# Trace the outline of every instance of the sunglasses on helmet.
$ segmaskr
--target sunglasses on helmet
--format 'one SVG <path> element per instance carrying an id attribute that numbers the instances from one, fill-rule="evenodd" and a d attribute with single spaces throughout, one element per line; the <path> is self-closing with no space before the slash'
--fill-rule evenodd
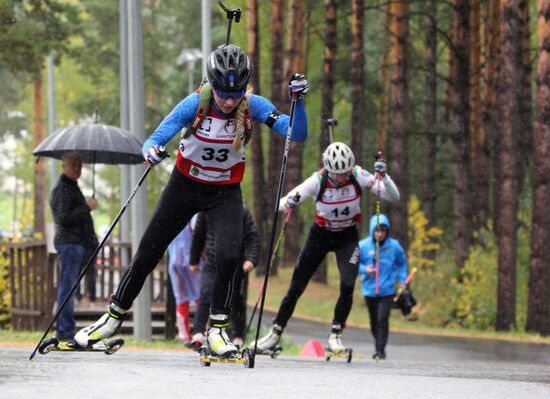
<path id="1" fill-rule="evenodd" d="M 245 89 L 244 89 L 237 91 L 226 91 L 215 88 L 213 88 L 213 90 L 217 97 L 222 98 L 220 99 L 226 100 L 230 98 L 237 100 L 243 97 L 245 93 Z"/>

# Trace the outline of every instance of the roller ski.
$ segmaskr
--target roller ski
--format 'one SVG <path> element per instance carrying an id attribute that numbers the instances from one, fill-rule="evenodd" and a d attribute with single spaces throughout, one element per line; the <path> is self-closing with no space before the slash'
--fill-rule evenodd
<path id="1" fill-rule="evenodd" d="M 233 353 L 224 355 L 219 355 L 212 351 L 208 345 L 204 345 L 199 348 L 200 364 L 205 367 L 210 367 L 212 363 L 219 363 L 242 364 L 246 368 L 254 368 L 254 357 L 250 348 L 245 348 L 240 352 Z"/>
<path id="2" fill-rule="evenodd" d="M 60 341 L 56 338 L 52 337 L 43 341 L 39 347 L 39 353 L 44 355 L 52 351 L 73 352 L 102 352 L 108 355 L 114 354 L 116 352 L 124 346 L 124 340 L 120 338 L 107 341 L 99 341 L 88 347 L 81 347 L 75 340 L 67 341 Z"/>
<path id="3" fill-rule="evenodd" d="M 267 355 L 272 358 L 276 358 L 283 350 L 279 343 L 283 330 L 283 328 L 276 324 L 270 329 L 267 335 L 259 339 L 257 344 L 253 343 L 250 347 L 255 347 L 256 354 L 263 355 Z"/>
<path id="4" fill-rule="evenodd" d="M 283 349 L 280 345 L 276 345 L 273 349 L 265 349 L 263 350 L 257 349 L 256 354 L 263 355 L 267 355 L 274 359 L 278 357 L 283 350 Z"/>
<path id="5" fill-rule="evenodd" d="M 231 341 L 228 336 L 226 331 L 228 324 L 226 315 L 210 315 L 210 327 L 207 333 L 207 344 L 200 347 L 199 352 L 201 366 L 208 367 L 213 363 L 220 363 L 243 364 L 245 368 L 254 368 L 254 357 L 250 348 L 244 348 L 240 353 L 236 346 Z"/>
<path id="6" fill-rule="evenodd" d="M 343 328 L 339 325 L 333 325 L 328 340 L 325 350 L 326 361 L 330 361 L 331 358 L 341 358 L 346 359 L 346 363 L 350 363 L 352 359 L 353 349 L 349 347 L 346 347 L 342 344 L 341 339 Z"/>

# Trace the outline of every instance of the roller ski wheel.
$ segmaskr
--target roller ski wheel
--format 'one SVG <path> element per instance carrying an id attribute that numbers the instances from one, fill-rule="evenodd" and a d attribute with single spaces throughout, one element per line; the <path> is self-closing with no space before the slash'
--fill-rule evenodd
<path id="1" fill-rule="evenodd" d="M 208 349 L 208 348 L 203 346 L 199 349 L 200 363 L 203 367 L 209 367 L 211 366 L 210 353 Z"/>
<path id="2" fill-rule="evenodd" d="M 57 338 L 47 338 L 49 339 L 44 340 L 39 347 L 39 353 L 43 355 L 44 355 L 48 353 L 53 350 L 59 350 L 58 348 L 59 346 L 59 342 Z"/>
<path id="3" fill-rule="evenodd" d="M 343 351 L 339 352 L 335 352 L 331 351 L 328 347 L 325 347 L 325 351 L 326 359 L 327 363 L 332 358 L 342 358 L 346 359 L 346 362 L 349 363 L 352 361 L 353 349 L 351 348 L 347 348 Z"/>
<path id="4" fill-rule="evenodd" d="M 101 341 L 94 344 L 90 347 L 84 348 L 80 346 L 74 341 L 60 341 L 56 338 L 51 338 L 45 339 L 39 347 L 39 353 L 44 355 L 51 351 L 82 352 L 102 352 L 108 355 L 114 354 L 116 352 L 124 345 L 124 340 L 120 338 L 109 341 Z"/>
<path id="5" fill-rule="evenodd" d="M 254 368 L 254 361 L 253 357 L 252 352 L 249 348 L 245 348 L 241 353 L 233 353 L 226 356 L 219 356 L 213 353 L 207 345 L 204 345 L 199 349 L 200 363 L 203 367 L 210 367 L 212 363 L 220 363 L 239 364 L 243 364 L 245 368 Z"/>
<path id="6" fill-rule="evenodd" d="M 284 349 L 280 346 L 278 345 L 274 347 L 276 348 L 260 351 L 262 350 L 257 350 L 255 354 L 264 355 L 270 356 L 273 359 L 277 358 L 283 350 Z"/>
<path id="7" fill-rule="evenodd" d="M 244 349 L 241 354 L 241 356 L 245 361 L 243 364 L 245 368 L 254 368 L 255 364 L 255 358 L 253 352 L 250 348 L 244 348 Z"/>
<path id="8" fill-rule="evenodd" d="M 106 348 L 105 353 L 107 355 L 112 355 L 124 346 L 124 340 L 120 338 L 110 341 L 105 343 Z"/>

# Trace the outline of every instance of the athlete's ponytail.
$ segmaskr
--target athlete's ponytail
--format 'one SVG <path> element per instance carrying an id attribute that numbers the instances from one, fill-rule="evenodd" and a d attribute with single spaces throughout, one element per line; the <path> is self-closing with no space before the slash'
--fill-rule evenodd
<path id="1" fill-rule="evenodd" d="M 246 136 L 247 132 L 246 125 L 246 110 L 249 109 L 249 95 L 252 90 L 248 90 L 243 98 L 240 103 L 236 111 L 235 118 L 236 129 L 235 130 L 236 134 L 232 144 L 234 150 L 239 151 L 242 146 L 244 140 L 245 144 L 248 140 Z"/>

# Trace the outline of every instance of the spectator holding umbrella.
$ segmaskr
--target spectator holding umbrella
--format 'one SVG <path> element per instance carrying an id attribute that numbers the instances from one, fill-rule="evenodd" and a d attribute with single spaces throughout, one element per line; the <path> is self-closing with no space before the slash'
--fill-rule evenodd
<path id="1" fill-rule="evenodd" d="M 82 161 L 77 152 L 69 152 L 63 156 L 63 170 L 52 191 L 49 200 L 55 224 L 55 231 L 54 244 L 60 260 L 60 271 L 58 284 L 57 303 L 62 303 L 79 276 L 87 251 L 92 250 L 99 244 L 95 234 L 93 220 L 90 212 L 97 208 L 97 200 L 94 198 L 86 200 L 81 191 L 77 182 L 81 175 Z M 69 340 L 73 338 L 75 333 L 74 304 L 74 295 L 67 303 L 60 314 L 57 323 L 56 332 L 58 340 Z"/>

